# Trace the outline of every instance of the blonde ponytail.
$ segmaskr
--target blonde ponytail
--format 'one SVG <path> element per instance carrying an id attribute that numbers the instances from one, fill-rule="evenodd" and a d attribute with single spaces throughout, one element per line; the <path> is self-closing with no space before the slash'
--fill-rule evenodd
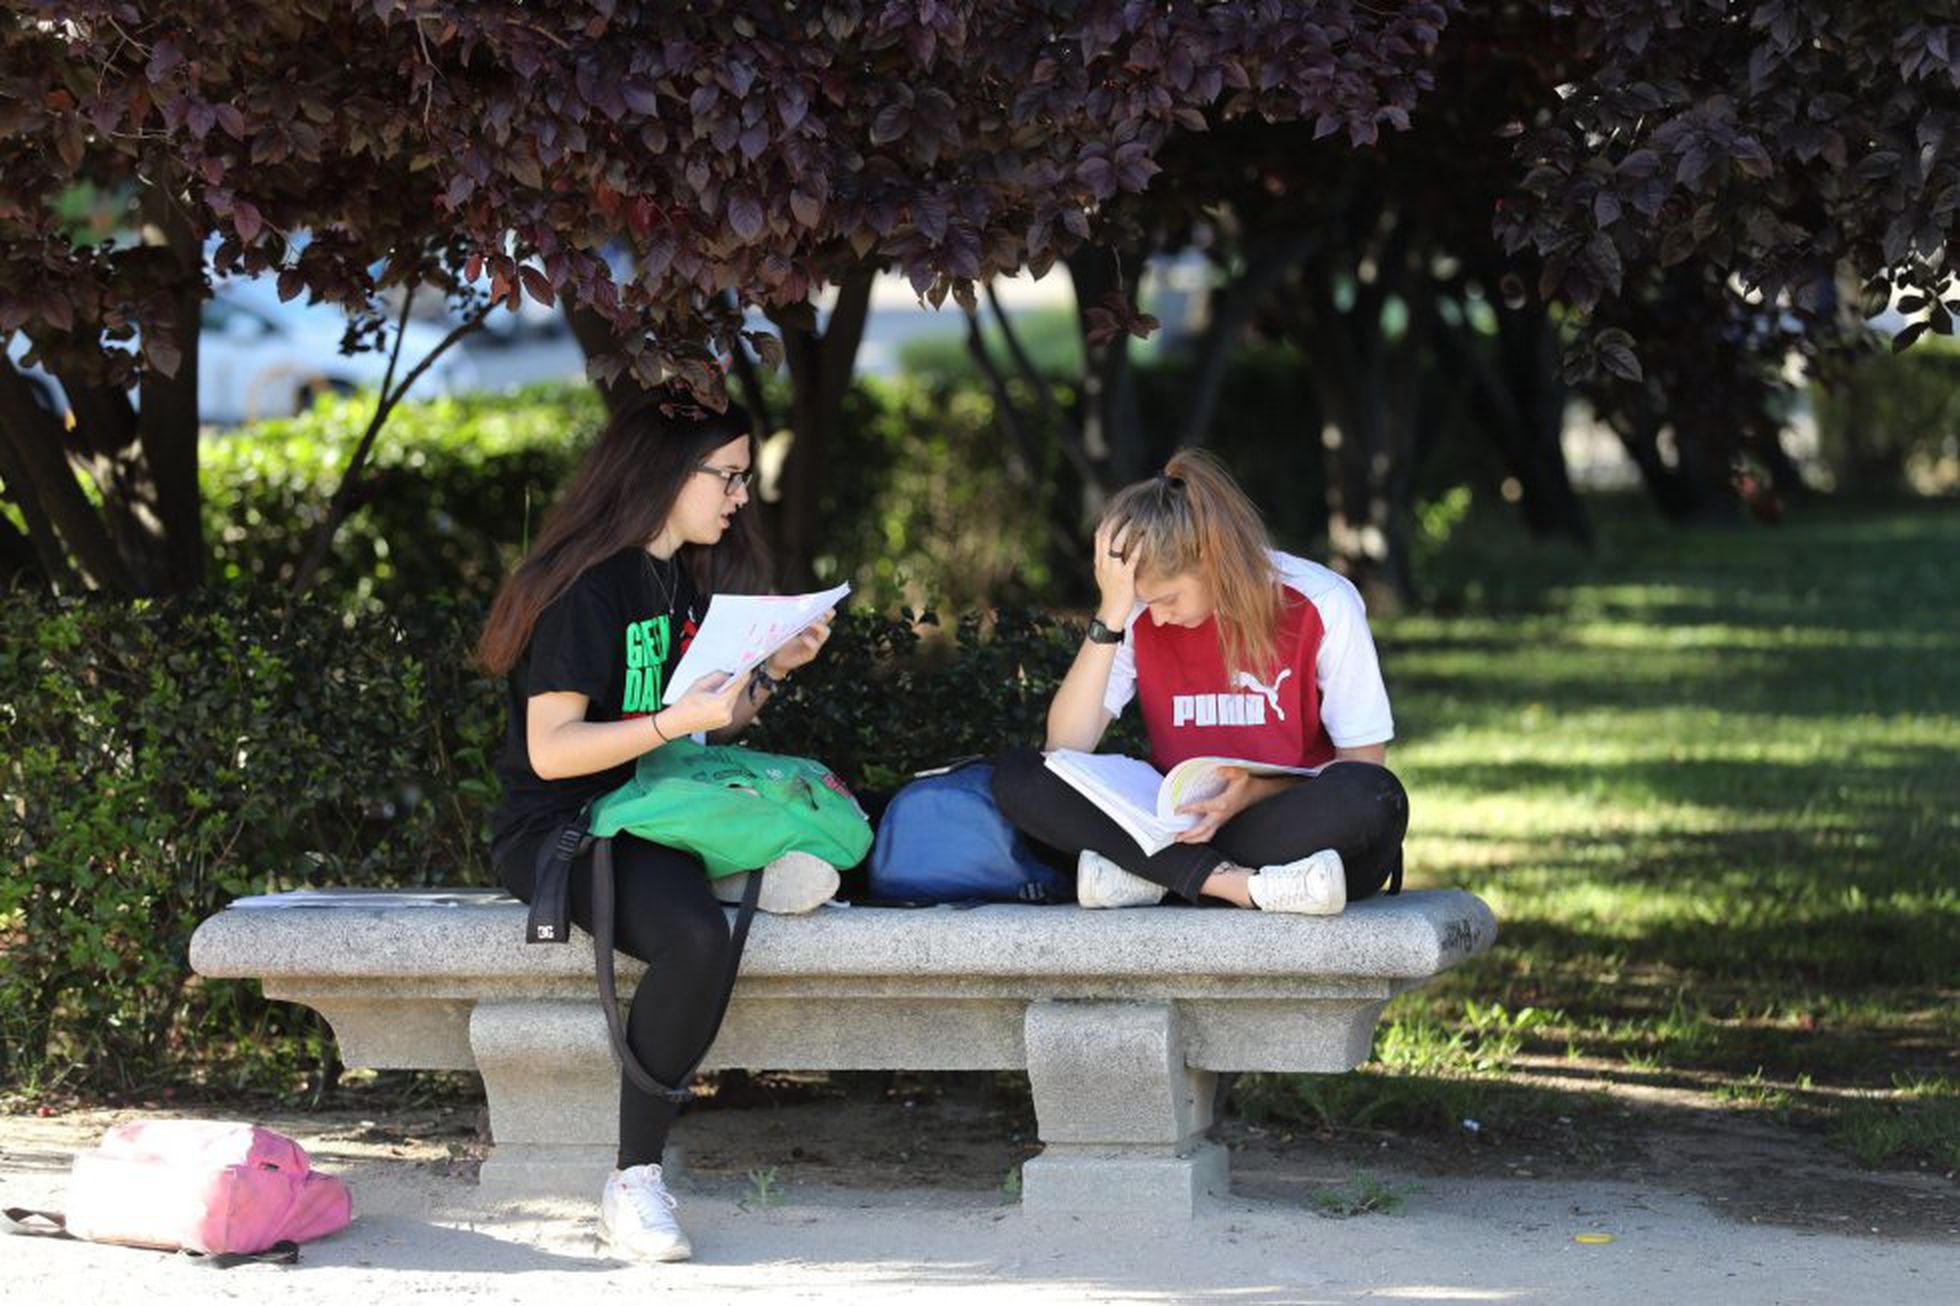
<path id="1" fill-rule="evenodd" d="M 1137 573 L 1166 578 L 1196 572 L 1211 592 L 1228 679 L 1242 670 L 1263 678 L 1275 668 L 1280 607 L 1279 581 L 1270 557 L 1270 541 L 1258 511 L 1219 460 L 1202 450 L 1182 450 L 1171 458 L 1161 475 L 1125 488 L 1113 498 L 1103 517 L 1125 535 L 1125 555 L 1138 558 Z"/>

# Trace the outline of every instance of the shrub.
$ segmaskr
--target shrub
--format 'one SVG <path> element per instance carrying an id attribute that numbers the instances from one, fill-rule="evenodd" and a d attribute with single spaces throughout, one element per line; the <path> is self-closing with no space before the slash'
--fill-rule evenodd
<path id="1" fill-rule="evenodd" d="M 356 510 L 342 526 L 318 583 L 321 594 L 342 594 L 349 605 L 371 611 L 419 603 L 433 595 L 487 602 L 504 572 L 514 563 L 582 450 L 604 421 L 603 407 L 590 386 L 538 386 L 510 395 L 478 395 L 402 405 L 391 414 L 374 446 Z M 372 413 L 372 395 L 324 400 L 308 413 L 205 437 L 201 459 L 206 535 L 213 550 L 213 575 L 226 583 L 272 588 L 289 584 Z"/>
<path id="2" fill-rule="evenodd" d="M 981 605 L 1040 592 L 1051 580 L 1050 558 L 1058 546 L 1046 507 L 1056 490 L 1050 468 L 1025 469 L 1018 479 L 1005 468 L 991 404 L 977 386 L 942 388 L 903 381 L 860 383 L 848 399 L 846 423 L 818 509 L 829 529 L 816 569 L 827 578 L 852 578 L 862 602 L 885 608 L 931 601 L 953 606 Z M 393 610 L 435 595 L 487 603 L 500 579 L 517 560 L 605 414 L 590 386 L 539 386 L 508 396 L 478 396 L 404 405 L 393 413 L 377 441 L 357 509 L 341 527 L 317 589 L 363 611 Z M 289 584 L 371 412 L 371 396 L 326 400 L 306 414 L 208 437 L 201 470 L 214 574 L 224 582 L 275 587 Z"/>
<path id="3" fill-rule="evenodd" d="M 822 658 L 796 674 L 745 742 L 773 751 L 819 757 L 852 783 L 875 792 L 893 789 L 913 772 L 961 758 L 993 754 L 1010 745 L 1039 746 L 1044 735 L 1047 705 L 1081 642 L 1082 625 L 1042 612 L 1008 609 L 988 619 L 969 613 L 958 618 L 949 633 L 934 613 L 889 617 L 853 612 L 839 621 Z M 1136 745 L 1134 712 L 1111 735 L 1115 747 Z"/>
<path id="4" fill-rule="evenodd" d="M 1858 360 L 1839 385 L 1813 387 L 1821 455 L 1840 489 L 1952 491 L 1960 474 L 1960 351 L 1933 339 L 1902 354 L 1875 354 Z"/>
<path id="5" fill-rule="evenodd" d="M 944 385 L 903 379 L 859 382 L 851 396 L 820 510 L 827 529 L 815 571 L 826 580 L 850 579 L 857 591 L 852 604 L 879 610 L 937 605 L 952 609 L 1024 602 L 1051 590 L 1058 572 L 1081 548 L 1074 540 L 1059 537 L 1052 505 L 1065 491 L 1058 482 L 1059 448 L 1049 447 L 1047 464 L 1029 466 L 1008 448 L 989 396 L 975 385 Z"/>
<path id="6" fill-rule="evenodd" d="M 265 1016 L 258 999 L 238 985 L 195 985 L 185 958 L 192 929 L 235 895 L 307 885 L 485 882 L 482 824 L 491 788 L 488 766 L 504 717 L 496 688 L 459 658 L 477 615 L 427 604 L 397 616 L 346 616 L 325 606 L 271 608 L 242 590 L 194 601 L 10 603 L 0 615 L 0 801 L 8 813 L 0 855 L 15 872 L 0 882 L 0 1083 L 44 1082 L 54 1068 L 100 1086 L 138 1083 L 165 1071 L 196 1077 Z"/>

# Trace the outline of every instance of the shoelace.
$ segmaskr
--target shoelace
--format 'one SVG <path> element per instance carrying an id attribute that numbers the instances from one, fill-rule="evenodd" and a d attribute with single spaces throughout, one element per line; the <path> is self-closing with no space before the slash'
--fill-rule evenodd
<path id="1" fill-rule="evenodd" d="M 640 1179 L 629 1178 L 621 1183 L 636 1212 L 644 1221 L 662 1224 L 671 1223 L 670 1212 L 678 1208 L 678 1200 L 666 1188 L 661 1179 L 650 1175 Z"/>

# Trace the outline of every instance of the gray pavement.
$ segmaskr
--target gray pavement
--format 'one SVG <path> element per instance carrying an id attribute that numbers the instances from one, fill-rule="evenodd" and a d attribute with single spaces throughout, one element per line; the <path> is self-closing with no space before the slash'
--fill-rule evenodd
<path id="1" fill-rule="evenodd" d="M 543 1304 L 651 1292 L 663 1303 L 753 1301 L 881 1303 L 930 1292 L 936 1306 L 982 1301 L 1295 1303 L 1338 1302 L 1836 1303 L 1943 1304 L 1960 1301 L 1960 1243 L 1821 1234 L 1731 1221 L 1694 1197 L 1623 1183 L 1378 1177 L 1405 1192 L 1401 1214 L 1332 1219 L 1293 1203 L 1237 1196 L 1212 1203 L 1193 1224 L 1151 1227 L 1069 1220 L 1038 1227 L 1005 1194 L 922 1187 L 878 1190 L 793 1183 L 776 1203 L 760 1208 L 747 1181 L 704 1177 L 684 1185 L 682 1215 L 698 1246 L 694 1263 L 653 1267 L 618 1265 L 599 1250 L 592 1208 L 570 1203 L 487 1205 L 467 1176 L 436 1162 L 379 1155 L 334 1160 L 356 1191 L 357 1221 L 348 1231 L 305 1248 L 300 1265 L 215 1271 L 167 1254 L 17 1236 L 0 1239 L 0 1301 L 28 1303 L 304 1302 L 317 1306 L 415 1299 Z M 64 1154 L 18 1142 L 0 1151 L 0 1195 L 7 1205 L 60 1203 Z M 1611 1234 L 1611 1243 L 1579 1244 L 1578 1235 Z"/>

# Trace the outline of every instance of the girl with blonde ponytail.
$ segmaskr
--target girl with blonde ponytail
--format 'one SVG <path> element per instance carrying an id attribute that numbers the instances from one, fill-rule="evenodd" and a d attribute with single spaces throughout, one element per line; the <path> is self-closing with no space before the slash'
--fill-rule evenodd
<path id="1" fill-rule="evenodd" d="M 1078 857 L 1078 899 L 1086 907 L 1147 906 L 1172 891 L 1190 902 L 1211 898 L 1263 910 L 1329 915 L 1399 879 L 1408 798 L 1384 761 L 1394 725 L 1360 594 L 1349 581 L 1319 564 L 1273 550 L 1257 510 L 1220 462 L 1207 453 L 1187 450 L 1174 455 L 1160 475 L 1122 489 L 1111 501 L 1095 533 L 1094 570 L 1101 598 L 1084 643 L 1049 708 L 1046 749 L 1095 750 L 1111 721 L 1134 700 L 1142 711 L 1154 765 L 1162 772 L 1189 758 L 1211 756 L 1318 770 L 1313 776 L 1254 776 L 1242 767 L 1225 768 L 1226 790 L 1182 809 L 1195 821 L 1171 846 L 1151 855 L 1099 808 L 1048 769 L 1035 749 L 1012 750 L 997 761 L 994 793 L 1006 817 L 1033 838 Z"/>

